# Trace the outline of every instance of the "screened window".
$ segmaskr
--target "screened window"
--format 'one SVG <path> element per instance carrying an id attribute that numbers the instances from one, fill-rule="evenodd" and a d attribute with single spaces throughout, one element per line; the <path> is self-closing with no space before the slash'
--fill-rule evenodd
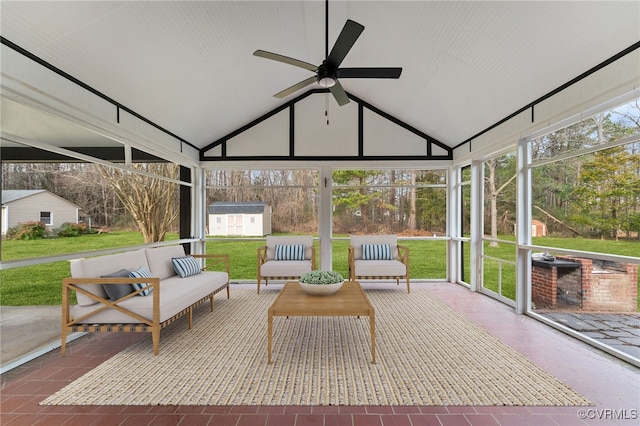
<path id="1" fill-rule="evenodd" d="M 44 223 L 46 225 L 52 225 L 52 213 L 49 211 L 41 211 L 40 214 L 40 222 Z"/>

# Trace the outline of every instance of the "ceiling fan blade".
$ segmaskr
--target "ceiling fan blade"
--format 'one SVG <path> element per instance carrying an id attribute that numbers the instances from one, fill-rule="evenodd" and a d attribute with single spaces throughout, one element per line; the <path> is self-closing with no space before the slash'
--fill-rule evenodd
<path id="1" fill-rule="evenodd" d="M 261 57 L 284 63 L 295 66 L 314 72 L 318 71 L 318 66 L 299 60 L 274 53 L 261 50 L 257 50 L 252 54 L 255 56 Z"/>
<path id="2" fill-rule="evenodd" d="M 317 76 L 312 76 L 278 93 L 273 96 L 279 98 L 283 98 L 309 85 L 317 81 Z"/>
<path id="3" fill-rule="evenodd" d="M 341 68 L 337 70 L 336 74 L 338 78 L 385 78 L 396 79 L 400 77 L 403 68 Z"/>
<path id="4" fill-rule="evenodd" d="M 364 26 L 354 21 L 348 19 L 345 24 L 328 57 L 325 61 L 334 69 L 338 68 L 364 29 Z"/>
<path id="5" fill-rule="evenodd" d="M 338 80 L 336 80 L 335 84 L 331 87 L 329 89 L 333 95 L 339 105 L 340 106 L 347 105 L 350 101 L 348 97 L 348 96 Z"/>

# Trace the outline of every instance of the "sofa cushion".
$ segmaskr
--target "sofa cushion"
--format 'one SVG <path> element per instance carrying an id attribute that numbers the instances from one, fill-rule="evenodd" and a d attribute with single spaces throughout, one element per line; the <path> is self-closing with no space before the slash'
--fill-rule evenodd
<path id="1" fill-rule="evenodd" d="M 186 257 L 173 258 L 172 261 L 175 271 L 180 278 L 183 278 L 199 274 L 201 273 L 201 266 L 199 262 L 192 256 L 184 256 Z"/>
<path id="2" fill-rule="evenodd" d="M 362 251 L 363 252 L 362 259 L 364 260 L 392 260 L 391 252 L 391 248 L 390 244 L 362 244 Z"/>
<path id="3" fill-rule="evenodd" d="M 151 278 L 152 276 L 151 272 L 145 267 L 141 267 L 136 270 L 129 273 L 129 276 L 133 278 Z M 131 286 L 135 292 L 136 291 L 145 288 L 148 284 L 140 282 L 141 283 L 132 283 Z M 139 296 L 148 296 L 153 290 L 152 286 L 144 290 L 137 295 Z"/>
<path id="4" fill-rule="evenodd" d="M 185 256 L 184 248 L 180 245 L 173 245 L 171 246 L 166 246 L 148 249 L 145 250 L 149 269 L 154 277 L 158 277 L 162 280 L 170 277 L 177 276 L 173 265 L 172 258 L 177 258 Z"/>
<path id="5" fill-rule="evenodd" d="M 275 255 L 274 259 L 277 261 L 290 260 L 305 260 L 305 244 L 293 244 L 291 245 L 275 245 Z"/>
<path id="6" fill-rule="evenodd" d="M 133 292 L 134 290 L 131 284 L 103 284 L 103 288 L 107 295 L 111 300 L 117 300 Z M 126 278 L 130 277 L 130 271 L 126 269 L 122 269 L 118 271 L 110 274 L 105 275 L 101 275 L 101 278 L 108 278 L 112 277 L 117 278 Z"/>
<path id="7" fill-rule="evenodd" d="M 226 272 L 212 271 L 205 271 L 200 274 L 184 279 L 174 276 L 160 282 L 160 308 L 159 321 L 163 322 L 174 316 L 194 303 L 221 288 L 228 282 L 228 276 Z M 138 320 L 125 313 L 112 309 L 106 309 L 86 318 L 82 323 L 87 324 L 102 323 L 106 324 L 131 323 L 138 323 Z M 132 297 L 118 304 L 121 306 L 151 320 L 153 313 L 152 297 Z M 93 313 L 100 305 L 88 306 L 78 306 L 73 307 L 73 316 L 77 318 Z"/>
<path id="8" fill-rule="evenodd" d="M 144 249 L 90 258 L 83 258 L 72 260 L 70 263 L 71 276 L 74 278 L 94 278 L 113 273 L 116 269 L 127 269 L 131 271 L 143 266 L 148 268 L 147 257 Z M 108 297 L 102 284 L 83 284 L 77 286 L 100 297 L 104 298 Z M 91 305 L 97 302 L 86 295 L 76 292 L 78 304 L 84 306 Z"/>

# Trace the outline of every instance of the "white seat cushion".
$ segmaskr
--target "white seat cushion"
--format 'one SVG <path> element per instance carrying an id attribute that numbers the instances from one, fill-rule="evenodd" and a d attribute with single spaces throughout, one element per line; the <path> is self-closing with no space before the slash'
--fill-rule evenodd
<path id="1" fill-rule="evenodd" d="M 406 265 L 396 260 L 354 260 L 355 274 L 357 276 L 402 276 L 406 275 Z"/>
<path id="2" fill-rule="evenodd" d="M 300 276 L 307 272 L 311 271 L 312 264 L 310 260 L 298 261 L 278 261 L 272 260 L 264 263 L 260 269 L 260 275 L 264 277 L 285 277 Z"/>

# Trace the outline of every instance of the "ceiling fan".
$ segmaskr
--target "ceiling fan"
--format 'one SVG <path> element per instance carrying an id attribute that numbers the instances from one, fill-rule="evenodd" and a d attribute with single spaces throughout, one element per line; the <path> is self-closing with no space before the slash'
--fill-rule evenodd
<path id="1" fill-rule="evenodd" d="M 339 67 L 352 47 L 355 43 L 364 29 L 364 26 L 348 18 L 330 53 L 328 53 L 328 0 L 326 4 L 325 58 L 321 64 L 317 66 L 307 62 L 262 50 L 256 50 L 253 55 L 273 60 L 302 68 L 317 74 L 291 86 L 274 95 L 277 98 L 283 98 L 315 82 L 321 86 L 329 89 L 340 106 L 349 103 L 349 99 L 338 78 L 385 78 L 396 79 L 400 77 L 403 68 L 343 68 Z"/>

